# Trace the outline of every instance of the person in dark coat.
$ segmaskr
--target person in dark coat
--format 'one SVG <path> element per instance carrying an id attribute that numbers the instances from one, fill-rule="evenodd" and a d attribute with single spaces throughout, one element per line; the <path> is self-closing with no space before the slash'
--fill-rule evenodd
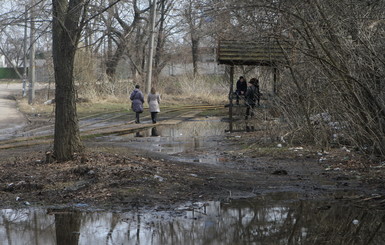
<path id="1" fill-rule="evenodd" d="M 132 102 L 132 108 L 133 110 L 136 114 L 136 118 L 135 123 L 140 123 L 140 113 L 144 112 L 143 111 L 144 96 L 140 89 L 140 86 L 136 84 L 135 88 L 132 93 L 131 92 L 130 98 Z"/>
<path id="2" fill-rule="evenodd" d="M 240 76 L 239 79 L 236 84 L 236 103 L 238 106 L 239 102 L 240 96 L 244 96 L 247 90 L 247 83 L 244 77 L 242 76 Z"/>
<path id="3" fill-rule="evenodd" d="M 245 119 L 248 119 L 249 116 L 253 117 L 254 113 L 253 111 L 256 105 L 260 106 L 260 98 L 259 83 L 258 79 L 254 78 L 252 78 L 249 82 L 250 86 L 248 86 L 247 90 L 245 95 L 246 105 L 247 106 Z"/>

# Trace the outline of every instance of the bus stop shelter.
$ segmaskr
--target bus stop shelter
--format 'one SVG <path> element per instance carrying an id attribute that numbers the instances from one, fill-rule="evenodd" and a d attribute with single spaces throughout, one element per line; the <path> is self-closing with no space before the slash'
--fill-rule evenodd
<path id="1" fill-rule="evenodd" d="M 276 41 L 269 40 L 253 41 L 231 40 L 220 40 L 218 44 L 217 55 L 217 60 L 218 64 L 224 64 L 230 66 L 229 82 L 230 86 L 229 97 L 229 119 L 233 121 L 233 103 L 234 83 L 234 66 L 267 66 L 272 67 L 273 77 L 273 94 L 277 94 L 278 72 L 278 64 L 287 61 L 287 49 L 281 44 Z M 232 126 L 230 126 L 230 131 L 232 131 Z"/>

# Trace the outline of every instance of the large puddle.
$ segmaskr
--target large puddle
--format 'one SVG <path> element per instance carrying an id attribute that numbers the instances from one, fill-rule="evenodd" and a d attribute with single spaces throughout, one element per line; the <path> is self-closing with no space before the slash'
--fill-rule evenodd
<path id="1" fill-rule="evenodd" d="M 270 193 L 252 198 L 217 202 L 187 203 L 170 211 L 162 211 L 161 206 L 154 210 L 127 210 L 116 212 L 93 210 L 85 204 L 74 205 L 75 209 L 45 209 L 33 208 L 0 210 L 0 244 L 8 245 L 21 244 L 32 245 L 49 244 L 67 245 L 90 244 L 94 245 L 103 244 L 181 244 L 185 245 L 208 244 L 385 244 L 385 211 L 378 211 L 355 206 L 350 203 L 330 201 L 300 200 L 299 194 L 288 192 L 284 193 Z M 228 135 L 229 123 L 216 118 L 204 118 L 173 125 L 157 126 L 133 133 L 100 137 L 95 141 L 105 142 L 138 150 L 164 154 L 175 160 L 214 164 L 219 162 L 216 150 Z M 245 130 L 245 125 L 235 124 L 233 130 Z"/>
<path id="2" fill-rule="evenodd" d="M 293 193 L 276 193 L 250 199 L 216 202 L 188 203 L 170 212 L 155 210 L 145 211 L 109 212 L 100 211 L 88 212 L 72 212 L 67 210 L 41 209 L 0 210 L 0 237 L 2 245 L 21 244 L 39 245 L 62 244 L 68 245 L 129 244 L 245 244 L 385 244 L 385 228 L 382 224 L 385 217 L 385 211 L 372 211 L 342 204 L 301 200 Z M 298 200 L 289 202 L 285 200 Z"/>
<path id="3" fill-rule="evenodd" d="M 185 121 L 176 125 L 170 125 L 154 126 L 134 133 L 105 136 L 97 138 L 96 141 L 103 142 L 108 142 L 114 145 L 124 146 L 142 151 L 165 154 L 167 155 L 167 159 L 172 160 L 186 162 L 197 162 L 210 164 L 214 164 L 220 162 L 220 157 L 215 154 L 215 150 L 221 145 L 224 139 L 228 135 L 229 123 L 223 121 L 219 118 L 197 118 L 197 119 Z M 246 131 L 246 125 L 240 123 L 238 124 L 234 123 L 233 128 L 238 131 Z"/>

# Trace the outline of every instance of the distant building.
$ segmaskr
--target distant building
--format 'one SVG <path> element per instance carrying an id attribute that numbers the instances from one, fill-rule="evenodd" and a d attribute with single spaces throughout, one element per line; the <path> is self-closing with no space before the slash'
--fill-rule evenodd
<path id="1" fill-rule="evenodd" d="M 207 47 L 209 46 L 203 47 L 199 47 L 198 55 L 199 59 L 197 64 L 198 66 L 198 73 L 202 75 L 223 75 L 225 72 L 225 65 L 218 65 L 216 58 L 216 49 L 212 47 Z M 174 57 L 164 68 L 161 73 L 162 75 L 167 76 L 178 76 L 193 73 L 193 66 L 191 58 L 191 47 L 187 47 L 183 50 L 185 54 L 179 53 L 174 55 Z"/>
<path id="2" fill-rule="evenodd" d="M 4 55 L 0 55 L 0 67 L 6 67 L 5 60 L 5 56 Z"/>
<path id="3" fill-rule="evenodd" d="M 167 65 L 166 65 L 164 69 L 162 70 L 161 74 L 165 76 L 177 76 L 182 75 L 189 74 L 193 73 L 193 64 L 191 63 L 171 63 Z M 210 61 L 212 62 L 198 62 L 198 70 L 199 74 L 204 75 L 221 75 L 225 73 L 225 66 L 223 65 L 219 65 L 215 62 Z"/>

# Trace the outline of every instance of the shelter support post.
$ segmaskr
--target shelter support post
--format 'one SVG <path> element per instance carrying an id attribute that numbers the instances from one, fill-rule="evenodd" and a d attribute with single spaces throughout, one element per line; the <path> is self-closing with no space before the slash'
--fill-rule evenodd
<path id="1" fill-rule="evenodd" d="M 234 65 L 230 66 L 230 72 L 229 76 L 230 84 L 229 104 L 229 120 L 230 124 L 229 127 L 229 131 L 232 132 L 233 130 L 233 100 L 234 84 L 233 80 L 234 80 Z"/>
<path id="2" fill-rule="evenodd" d="M 273 91 L 272 91 L 274 95 L 278 94 L 278 71 L 277 67 L 273 67 Z"/>

